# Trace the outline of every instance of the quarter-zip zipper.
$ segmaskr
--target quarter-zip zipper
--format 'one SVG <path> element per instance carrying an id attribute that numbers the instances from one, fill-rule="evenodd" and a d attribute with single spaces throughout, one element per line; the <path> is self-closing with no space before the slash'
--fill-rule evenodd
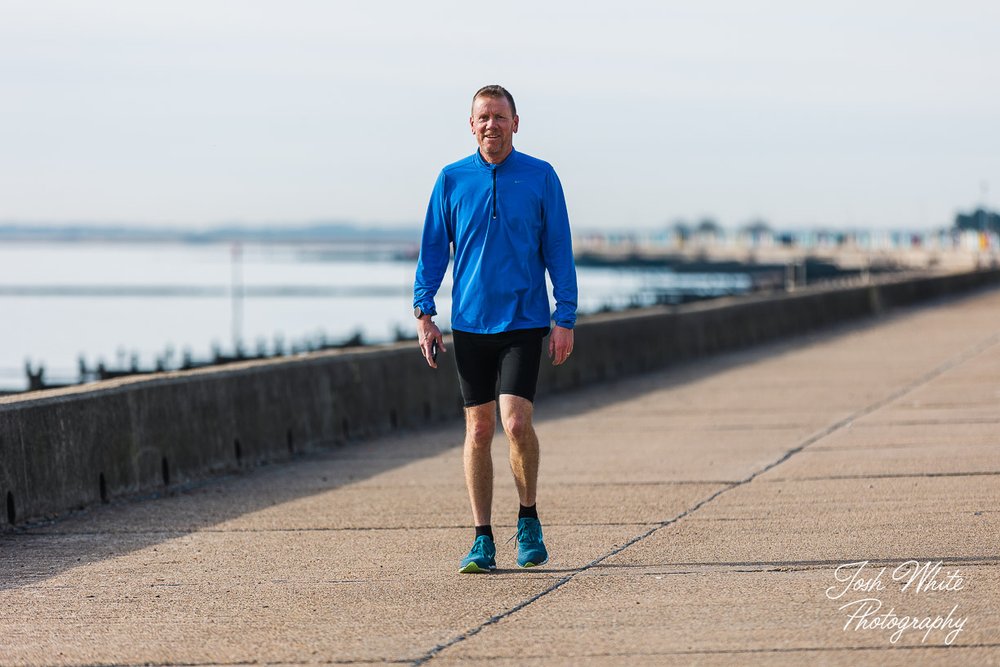
<path id="1" fill-rule="evenodd" d="M 494 166 L 491 171 L 492 171 L 492 219 L 497 219 L 496 206 L 496 169 Z"/>

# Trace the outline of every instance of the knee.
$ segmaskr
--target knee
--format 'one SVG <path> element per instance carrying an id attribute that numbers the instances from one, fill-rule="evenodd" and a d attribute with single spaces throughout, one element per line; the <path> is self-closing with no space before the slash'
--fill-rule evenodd
<path id="1" fill-rule="evenodd" d="M 530 417 L 526 415 L 516 413 L 507 416 L 504 422 L 504 430 L 510 440 L 515 443 L 520 442 L 530 438 L 533 428 Z"/>
<path id="2" fill-rule="evenodd" d="M 488 420 L 473 420 L 466 424 L 467 442 L 474 447 L 484 447 L 488 448 L 491 444 L 495 430 L 495 422 Z"/>

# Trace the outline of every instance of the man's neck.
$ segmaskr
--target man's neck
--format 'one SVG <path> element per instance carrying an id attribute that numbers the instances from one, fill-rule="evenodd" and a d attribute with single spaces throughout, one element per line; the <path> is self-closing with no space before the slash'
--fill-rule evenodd
<path id="1" fill-rule="evenodd" d="M 501 157 L 490 157 L 483 153 L 481 149 L 478 151 L 480 155 L 484 162 L 491 164 L 498 165 L 504 162 L 513 152 L 513 146 Z"/>

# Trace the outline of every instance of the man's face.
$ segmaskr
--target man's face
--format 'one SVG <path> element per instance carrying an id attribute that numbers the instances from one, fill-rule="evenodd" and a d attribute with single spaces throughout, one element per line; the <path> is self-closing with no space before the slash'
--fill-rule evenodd
<path id="1" fill-rule="evenodd" d="M 489 162 L 501 162 L 508 156 L 512 149 L 512 137 L 518 128 L 518 116 L 513 114 L 509 103 L 505 97 L 496 97 L 482 96 L 475 98 L 470 123 L 472 132 L 476 137 L 482 155 Z"/>

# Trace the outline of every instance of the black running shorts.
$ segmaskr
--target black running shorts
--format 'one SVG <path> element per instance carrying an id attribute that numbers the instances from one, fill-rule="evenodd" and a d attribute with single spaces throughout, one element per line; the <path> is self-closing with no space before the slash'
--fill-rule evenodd
<path id="1" fill-rule="evenodd" d="M 548 327 L 489 334 L 478 334 L 453 330 L 453 343 L 455 358 L 465 407 L 470 407 L 487 403 L 496 400 L 498 394 L 511 394 L 533 401 L 535 395 L 543 340 L 549 331 Z"/>

